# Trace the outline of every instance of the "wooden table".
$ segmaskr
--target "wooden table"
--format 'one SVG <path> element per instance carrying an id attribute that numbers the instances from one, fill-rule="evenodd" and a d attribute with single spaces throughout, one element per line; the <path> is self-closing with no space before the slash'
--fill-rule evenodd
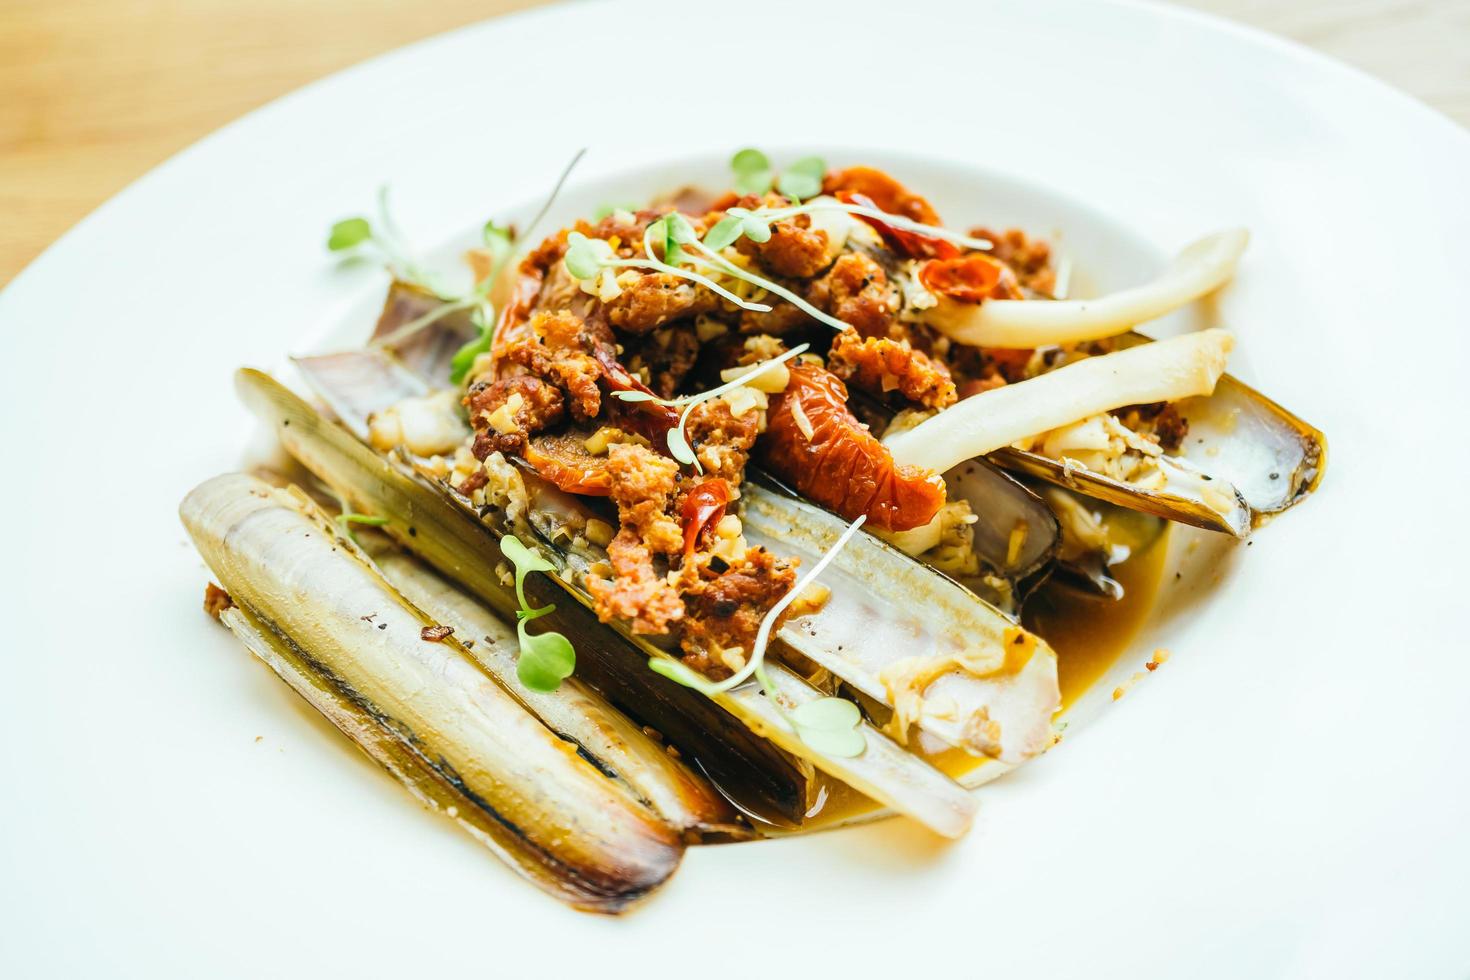
<path id="1" fill-rule="evenodd" d="M 431 0 L 409 3 L 392 0 L 0 0 L 0 285 L 8 281 L 65 230 L 150 167 L 239 115 L 320 76 L 402 44 L 468 23 L 537 4 L 540 0 Z M 1298 39 L 1378 75 L 1470 125 L 1470 0 L 1185 0 L 1189 4 Z"/>

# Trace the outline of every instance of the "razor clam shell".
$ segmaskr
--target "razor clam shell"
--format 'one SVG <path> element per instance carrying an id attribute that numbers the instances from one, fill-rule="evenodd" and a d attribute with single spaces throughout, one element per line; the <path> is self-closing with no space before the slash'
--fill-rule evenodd
<path id="1" fill-rule="evenodd" d="M 817 751 L 790 729 L 777 707 L 752 682 L 711 699 L 747 727 L 782 749 L 942 835 L 957 838 L 970 827 L 976 807 L 975 801 L 956 783 L 864 722 L 865 751 L 854 758 L 839 758 Z M 350 361 L 392 360 L 385 352 L 368 350 L 296 360 L 315 388 L 327 380 L 343 385 Z M 550 543 L 544 550 L 563 574 L 549 575 L 586 609 L 592 609 L 592 599 L 581 585 L 586 559 Z M 778 663 L 770 663 L 768 671 L 786 708 L 794 708 L 825 695 Z M 367 436 L 367 415 L 344 415 L 344 409 L 362 410 L 373 398 L 364 391 L 319 391 L 326 402 L 359 437 Z M 465 498 L 443 484 L 431 487 L 420 481 L 415 486 L 474 519 L 478 525 L 498 534 L 508 530 L 479 515 Z M 642 659 L 669 655 L 646 637 L 632 633 L 627 624 L 613 623 L 613 629 L 637 648 L 644 657 L 627 658 L 633 670 L 653 675 Z M 269 379 L 261 374 L 241 373 L 248 403 L 255 404 Z M 413 388 L 407 381 L 401 388 L 381 390 L 382 400 L 372 410 L 388 407 Z M 289 440 L 300 439 L 301 425 L 293 433 L 280 433 L 289 451 L 315 472 L 316 467 L 292 448 Z M 384 376 L 382 365 L 366 365 L 361 376 L 369 384 Z M 280 404 L 287 392 L 279 388 L 269 398 Z M 323 359 L 333 361 L 329 372 L 316 370 Z M 478 594 L 472 583 L 446 570 Z M 351 488 L 337 486 L 353 499 Z M 380 457 L 375 457 L 381 465 L 390 465 Z"/>
<path id="2" fill-rule="evenodd" d="M 1052 744 L 1051 718 L 1060 705 L 1055 653 L 1039 638 L 1026 661 L 1018 663 L 1008 656 L 1005 635 L 1015 622 L 956 582 L 871 535 L 856 535 L 835 558 L 822 579 L 831 593 L 819 610 L 787 622 L 778 635 L 789 647 L 879 702 L 892 705 L 881 673 L 906 659 L 962 656 L 984 671 L 953 670 L 937 678 L 927 688 L 917 726 L 950 745 L 1015 764 L 1043 751 Z M 759 477 L 745 483 L 741 516 L 747 541 L 812 564 L 831 547 L 848 523 L 818 507 L 761 485 Z M 987 720 L 999 725 L 1000 739 L 971 727 Z"/>
<path id="3" fill-rule="evenodd" d="M 1007 663 L 1002 636 L 1014 623 L 967 588 L 868 535 L 860 535 L 839 555 L 827 575 L 845 577 L 844 588 L 834 588 L 828 609 L 785 626 L 778 635 L 788 645 L 869 696 L 886 703 L 889 697 L 879 674 L 883 668 L 910 657 L 936 657 L 969 651 L 974 662 L 995 661 L 990 677 L 955 670 L 929 685 L 918 726 L 948 744 L 1017 763 L 1051 745 L 1050 719 L 1060 703 L 1054 654 L 1043 642 L 1025 666 Z M 982 459 L 954 469 L 951 487 L 969 498 L 979 517 L 975 546 L 988 565 L 1015 583 L 1045 567 L 1060 540 L 1055 515 L 1032 493 Z M 429 387 L 422 377 L 387 354 L 370 352 L 297 359 L 312 385 L 344 422 L 365 440 L 370 415 L 405 398 L 425 395 Z M 780 484 L 751 467 L 740 507 L 748 539 L 777 554 L 798 554 L 809 566 L 822 556 L 845 527 L 844 521 L 787 493 L 768 491 Z M 537 496 L 530 513 L 538 531 L 551 540 L 548 515 L 586 505 L 527 474 L 527 484 Z M 585 555 L 561 548 L 579 583 L 592 563 L 606 558 L 595 548 Z M 940 628 L 914 613 L 916 594 L 934 598 L 924 604 Z M 1001 725 L 999 744 L 972 725 L 985 720 Z M 1012 529 L 1026 525 L 1027 534 L 1015 557 L 1009 554 Z M 859 407 L 881 412 L 877 402 L 865 398 Z M 392 297 L 390 303 L 382 322 L 391 322 Z M 359 365 L 359 376 L 350 378 L 353 363 Z"/>
<path id="4" fill-rule="evenodd" d="M 452 626 L 471 657 L 509 689 L 553 732 L 578 746 L 579 751 L 608 776 L 625 783 L 633 794 L 676 828 L 697 835 L 715 835 L 729 840 L 753 837 L 750 827 L 738 822 L 737 812 L 708 782 L 668 752 L 666 748 L 577 678 L 567 678 L 554 692 L 527 691 L 516 679 L 518 640 L 515 629 L 420 562 L 391 545 L 377 545 L 383 537 L 362 535 L 365 549 L 383 576 L 407 599 L 441 625 Z"/>
<path id="5" fill-rule="evenodd" d="M 967 500 L 978 520 L 972 526 L 974 552 L 994 573 L 1015 583 L 1040 581 L 1038 575 L 1051 561 L 1059 545 L 1059 529 L 1055 515 L 1037 495 L 1014 478 L 985 459 L 976 459 L 956 466 L 944 475 L 949 500 Z M 1017 528 L 1025 528 L 1015 553 L 1011 553 L 1011 537 Z"/>
<path id="6" fill-rule="evenodd" d="M 1150 491 L 1030 452 L 1007 448 L 989 455 L 998 464 L 1108 502 L 1186 524 L 1243 537 L 1302 500 L 1317 488 L 1325 471 L 1328 444 L 1323 433 L 1233 376 L 1224 374 L 1211 395 L 1180 400 L 1175 406 L 1190 425 L 1182 456 L 1164 457 L 1170 467 L 1168 491 Z M 1149 342 L 1151 338 L 1133 332 L 1117 339 L 1121 348 Z"/>
<path id="7" fill-rule="evenodd" d="M 179 513 L 199 552 L 234 600 L 280 637 L 317 682 L 308 701 L 338 706 L 326 714 L 399 779 L 412 767 L 415 785 L 431 782 L 464 798 L 467 825 L 514 869 L 560 900 L 587 911 L 618 913 L 662 883 L 677 867 L 684 851 L 680 836 L 557 738 L 450 639 L 434 643 L 421 638 L 420 630 L 433 622 L 406 601 L 344 540 L 338 539 L 304 494 L 276 490 L 254 477 L 234 473 L 209 480 L 189 493 Z M 415 794 L 439 802 L 433 792 Z"/>
<path id="8" fill-rule="evenodd" d="M 1012 448 L 1005 448 L 991 453 L 986 457 L 1001 466 L 1107 502 L 1178 522 L 1243 538 L 1248 536 L 1253 526 L 1252 510 L 1236 489 L 1227 482 L 1203 473 L 1186 461 L 1163 456 L 1156 460 L 1167 476 L 1167 490 L 1146 489 L 1092 471 L 1083 466 Z"/>
<path id="9" fill-rule="evenodd" d="M 405 464 L 379 454 L 269 376 L 248 368 L 237 373 L 237 389 L 246 406 L 270 427 L 290 455 L 359 510 L 392 519 L 382 530 L 442 575 L 461 586 L 499 616 L 513 617 L 520 604 L 495 569 L 501 561 L 497 537 L 461 498 L 421 477 Z M 815 796 L 809 770 L 698 693 L 648 670 L 644 659 L 579 605 L 567 603 L 540 620 L 546 627 L 568 635 L 577 649 L 577 673 L 624 713 L 655 730 L 697 764 L 746 813 L 766 823 L 798 826 Z M 525 588 L 535 606 L 548 605 L 560 597 L 560 591 L 541 576 L 530 576 Z M 388 355 L 354 352 L 349 358 Z"/>
<path id="10" fill-rule="evenodd" d="M 388 346 L 405 366 L 425 377 L 447 374 L 449 363 L 459 348 L 477 334 L 468 310 L 453 310 L 433 322 L 434 329 L 424 329 Z M 445 302 L 423 288 L 400 280 L 393 280 L 371 340 L 381 343 L 399 328 L 442 307 Z"/>
<path id="11" fill-rule="evenodd" d="M 967 500 L 978 521 L 972 526 L 974 551 L 988 572 L 1008 580 L 1019 599 L 1043 579 L 1038 573 L 1047 568 L 1058 547 L 1060 531 L 1054 514 L 1036 494 L 989 460 L 981 458 L 954 467 L 944 475 L 948 500 Z M 855 391 L 849 405 L 853 412 L 880 437 L 895 415 L 891 408 L 864 392 Z M 1011 534 L 1019 525 L 1027 529 L 1016 554 L 1011 554 Z"/>

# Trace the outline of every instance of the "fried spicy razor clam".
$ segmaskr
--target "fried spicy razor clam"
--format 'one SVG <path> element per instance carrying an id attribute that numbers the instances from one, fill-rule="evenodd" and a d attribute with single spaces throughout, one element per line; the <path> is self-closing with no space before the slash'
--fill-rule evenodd
<path id="1" fill-rule="evenodd" d="M 958 400 L 1026 383 L 1054 367 L 1099 354 L 1113 330 L 1089 326 L 1082 346 L 1069 346 L 1072 318 L 1016 329 L 1003 314 L 994 344 L 971 342 L 992 307 L 1047 305 L 1061 292 L 1048 245 L 1016 231 L 963 234 L 945 229 L 933 205 L 886 173 L 866 166 L 833 171 L 808 166 L 761 187 L 737 173 L 737 190 L 712 198 L 688 195 L 637 210 L 618 208 L 548 236 L 516 265 L 489 352 L 474 361 L 463 400 L 474 433 L 467 445 L 475 461 L 494 468 L 508 460 L 568 493 L 605 498 L 614 518 L 604 561 L 587 581 L 599 615 L 676 644 L 687 666 L 716 681 L 743 668 L 762 620 L 793 585 L 798 561 L 746 541 L 738 510 L 751 459 L 813 502 L 915 551 L 963 546 L 969 504 L 948 500 L 943 472 L 969 456 L 934 454 L 935 443 L 967 448 L 970 417 L 949 411 Z M 1110 404 L 1011 435 L 1004 445 L 1079 461 L 1120 479 L 1168 473 L 1155 459 L 1176 446 L 1188 423 L 1169 402 L 1195 392 L 1131 398 L 1126 385 L 1109 394 Z M 859 393 L 866 401 L 928 421 L 911 433 L 895 426 L 892 446 L 878 438 L 850 400 Z"/>

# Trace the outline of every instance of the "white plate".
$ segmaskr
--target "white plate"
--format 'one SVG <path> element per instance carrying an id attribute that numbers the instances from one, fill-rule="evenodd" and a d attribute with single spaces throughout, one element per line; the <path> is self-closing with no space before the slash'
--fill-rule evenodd
<path id="1" fill-rule="evenodd" d="M 1470 959 L 1470 775 L 1459 708 L 1470 682 L 1469 646 L 1451 618 L 1465 585 L 1465 310 L 1470 308 L 1470 137 L 1444 119 L 1362 76 L 1291 46 L 1169 8 L 1091 3 L 748 3 L 576 5 L 496 21 L 413 46 L 314 85 L 229 127 L 144 178 L 84 222 L 0 294 L 7 562 L 0 576 L 0 787 L 0 960 L 6 975 L 233 976 L 359 974 L 787 974 L 797 964 L 825 975 L 1168 976 L 1462 976 Z M 273 364 L 365 302 L 374 272 L 335 269 L 320 249 L 329 222 L 365 207 L 385 179 L 412 237 L 431 244 L 541 190 L 577 145 L 594 147 L 577 181 L 748 144 L 897 150 L 1019 177 L 1047 202 L 1085 201 L 1097 223 L 1060 204 L 1068 242 L 1097 231 L 1120 276 L 1205 230 L 1239 222 L 1255 232 L 1241 275 L 1214 311 L 1240 333 L 1235 371 L 1329 433 L 1333 460 L 1322 492 L 1222 562 L 1209 594 L 1138 639 L 1132 664 L 1163 643 L 1175 657 L 1059 750 L 984 790 L 976 832 L 948 847 L 897 821 L 813 838 L 692 851 L 671 885 L 632 917 L 611 921 L 569 912 L 516 881 L 468 838 L 422 811 L 199 612 L 203 571 L 173 513 L 191 484 L 236 462 L 248 424 L 229 387 L 237 363 Z"/>

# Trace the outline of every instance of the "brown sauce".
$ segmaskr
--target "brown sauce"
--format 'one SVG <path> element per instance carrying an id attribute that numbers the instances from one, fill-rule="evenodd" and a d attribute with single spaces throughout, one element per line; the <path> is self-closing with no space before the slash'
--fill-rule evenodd
<path id="1" fill-rule="evenodd" d="M 1166 531 L 1145 549 L 1110 571 L 1124 589 L 1124 597 L 1115 601 L 1085 594 L 1054 581 L 1046 583 L 1026 604 L 1023 619 L 1024 625 L 1044 638 L 1057 654 L 1059 684 L 1062 700 L 1061 717 L 1124 656 L 1152 608 L 1162 580 L 1169 536 Z M 810 832 L 857 820 L 879 809 L 878 804 L 844 784 L 820 776 L 817 800 L 801 832 Z M 941 752 L 923 754 L 926 760 L 955 779 L 980 776 L 979 770 L 990 762 L 949 747 Z"/>

